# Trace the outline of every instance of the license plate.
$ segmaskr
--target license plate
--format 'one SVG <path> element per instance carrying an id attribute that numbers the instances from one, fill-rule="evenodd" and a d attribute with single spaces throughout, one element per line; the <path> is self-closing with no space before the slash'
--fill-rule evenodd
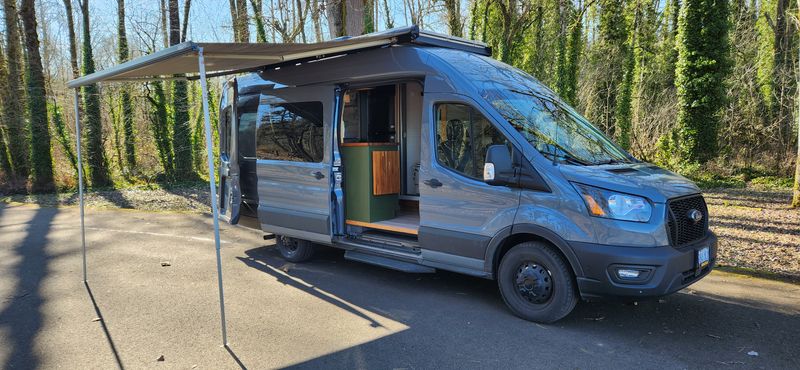
<path id="1" fill-rule="evenodd" d="M 704 247 L 697 252 L 698 254 L 698 265 L 700 268 L 704 268 L 705 266 L 709 264 L 709 249 L 708 247 Z"/>

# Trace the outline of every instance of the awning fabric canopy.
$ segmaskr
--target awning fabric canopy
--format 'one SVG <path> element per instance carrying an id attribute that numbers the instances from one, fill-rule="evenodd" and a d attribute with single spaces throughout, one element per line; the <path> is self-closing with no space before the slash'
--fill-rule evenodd
<path id="1" fill-rule="evenodd" d="M 70 81 L 66 86 L 73 88 L 105 81 L 122 81 L 164 79 L 181 74 L 192 80 L 199 71 L 197 60 L 197 52 L 202 48 L 207 72 L 209 76 L 221 75 L 255 70 L 265 66 L 304 60 L 322 58 L 364 49 L 402 43 L 455 48 L 490 56 L 491 50 L 483 43 L 420 30 L 416 25 L 357 37 L 309 44 L 234 43 L 203 43 L 187 41 L 157 52 L 139 57 L 124 63 Z"/>
<path id="2" fill-rule="evenodd" d="M 491 51 L 485 44 L 454 37 L 421 31 L 416 25 L 358 37 L 311 44 L 225 43 L 207 43 L 185 42 L 70 81 L 67 86 L 74 89 L 75 125 L 76 150 L 78 162 L 82 164 L 82 142 L 78 87 L 106 81 L 141 81 L 176 78 L 180 74 L 183 78 L 200 80 L 208 166 L 210 199 L 212 212 L 218 283 L 222 340 L 224 346 L 228 348 L 220 249 L 219 214 L 212 139 L 207 82 L 207 77 L 251 71 L 288 62 L 299 62 L 335 56 L 366 49 L 402 43 L 435 46 L 462 50 L 485 55 L 491 55 Z M 78 178 L 81 238 L 83 262 L 83 279 L 88 288 L 87 261 L 87 251 L 85 235 L 83 166 L 78 166 Z"/>

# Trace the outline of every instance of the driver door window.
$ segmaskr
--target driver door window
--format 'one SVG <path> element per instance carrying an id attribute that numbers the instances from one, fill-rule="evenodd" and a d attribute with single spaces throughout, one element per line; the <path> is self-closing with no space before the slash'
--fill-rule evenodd
<path id="1" fill-rule="evenodd" d="M 468 105 L 452 103 L 445 103 L 436 105 L 436 142 L 437 148 L 436 153 L 438 164 L 471 178 L 481 179 L 487 150 L 492 145 L 505 145 L 511 147 L 507 140 L 480 112 Z"/>

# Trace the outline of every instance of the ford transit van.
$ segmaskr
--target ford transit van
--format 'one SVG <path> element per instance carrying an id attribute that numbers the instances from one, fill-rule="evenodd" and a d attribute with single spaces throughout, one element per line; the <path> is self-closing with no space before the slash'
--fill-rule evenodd
<path id="1" fill-rule="evenodd" d="M 343 249 L 345 258 L 411 273 L 426 273 L 440 269 L 496 280 L 505 303 L 516 316 L 548 324 L 567 316 L 580 299 L 637 299 L 667 295 L 688 286 L 709 273 L 716 261 L 717 239 L 708 227 L 708 211 L 699 187 L 684 177 L 632 157 L 533 76 L 491 58 L 485 44 L 423 32 L 413 27 L 393 44 L 273 65 L 226 83 L 220 105 L 220 206 L 222 215 L 233 224 L 243 212 L 257 217 L 263 231 L 275 235 L 277 248 L 288 262 L 307 261 L 321 245 Z"/>

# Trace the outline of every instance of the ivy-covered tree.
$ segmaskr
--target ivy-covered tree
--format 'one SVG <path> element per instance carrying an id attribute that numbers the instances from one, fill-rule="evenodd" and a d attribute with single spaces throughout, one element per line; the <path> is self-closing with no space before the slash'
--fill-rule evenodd
<path id="1" fill-rule="evenodd" d="M 3 111 L 4 110 L 0 110 L 0 170 L 2 170 L 2 174 L 7 181 L 13 174 L 13 169 L 8 154 L 5 129 Z M 5 57 L 2 43 L 0 43 L 0 86 L 7 86 L 7 71 L 5 65 Z M 7 98 L 7 94 L 0 94 L 0 107 L 4 104 L 5 99 Z"/>
<path id="2" fill-rule="evenodd" d="M 584 105 L 587 117 L 607 133 L 619 139 L 621 131 L 627 131 L 626 127 L 617 127 L 616 117 L 620 86 L 624 77 L 624 68 L 628 54 L 628 35 L 624 0 L 603 0 L 598 3 L 599 9 L 597 34 L 589 52 L 589 62 L 593 68 L 584 77 L 589 85 L 589 91 L 584 100 Z"/>
<path id="3" fill-rule="evenodd" d="M 728 54 L 728 0 L 684 0 L 679 20 L 677 47 L 678 51 L 678 60 L 676 68 L 676 81 L 678 101 L 677 131 L 679 154 L 684 162 L 705 162 L 713 158 L 717 152 L 717 132 L 720 122 L 720 111 L 726 100 L 724 81 L 729 71 Z"/>
<path id="4" fill-rule="evenodd" d="M 448 29 L 450 34 L 457 37 L 463 37 L 463 32 L 461 19 L 460 4 L 460 0 L 443 0 L 444 5 L 445 9 L 445 13 Z"/>
<path id="5" fill-rule="evenodd" d="M 31 135 L 30 145 L 31 155 L 31 189 L 35 192 L 49 192 L 55 190 L 53 174 L 51 147 L 51 138 L 49 128 L 45 84 L 45 80 L 39 46 L 35 5 L 33 0 L 21 0 L 20 15 L 22 21 L 25 37 L 24 36 L 27 55 L 26 72 L 26 79 L 28 98 L 29 131 Z"/>
<path id="6" fill-rule="evenodd" d="M 173 82 L 173 91 L 172 95 L 173 101 L 173 139 L 172 146 L 174 154 L 174 175 L 183 179 L 194 176 L 192 161 L 192 153 L 190 120 L 188 112 L 188 99 L 187 82 L 181 78 Z M 178 7 L 178 0 L 169 0 L 169 41 L 171 46 L 180 43 L 180 19 Z"/>
<path id="7" fill-rule="evenodd" d="M 134 131 L 133 114 L 133 108 L 130 93 L 127 87 L 122 87 L 120 94 L 121 116 L 123 129 L 125 156 L 125 160 L 128 171 L 132 171 L 136 165 L 136 140 Z M 117 0 L 118 10 L 118 60 L 121 64 L 129 59 L 129 53 L 125 21 L 125 4 L 124 0 Z"/>
<path id="8" fill-rule="evenodd" d="M 3 114 L 7 130 L 8 150 L 15 176 L 20 180 L 25 180 L 30 173 L 29 154 L 29 137 L 24 115 L 25 109 L 25 91 L 23 87 L 23 76 L 21 44 L 21 37 L 18 22 L 17 0 L 3 0 L 3 5 L 5 24 L 7 85 L 2 90 L 5 95 L 3 102 Z"/>
<path id="9" fill-rule="evenodd" d="M 99 90 L 97 84 L 91 84 L 83 87 L 83 101 L 84 105 L 83 124 L 83 129 L 86 135 L 87 161 L 92 186 L 99 187 L 112 185 L 108 167 L 108 163 L 104 151 Z M 82 49 L 83 59 L 83 74 L 87 75 L 95 72 L 94 58 L 91 41 L 89 0 L 82 0 L 81 7 L 83 23 Z"/>
<path id="10" fill-rule="evenodd" d="M 569 104 L 575 104 L 577 97 L 578 80 L 579 58 L 584 46 L 583 35 L 583 19 L 584 9 L 573 9 L 571 6 L 565 10 L 569 20 L 565 31 L 567 35 L 560 35 L 557 65 L 556 84 L 556 90 L 561 97 Z"/>

